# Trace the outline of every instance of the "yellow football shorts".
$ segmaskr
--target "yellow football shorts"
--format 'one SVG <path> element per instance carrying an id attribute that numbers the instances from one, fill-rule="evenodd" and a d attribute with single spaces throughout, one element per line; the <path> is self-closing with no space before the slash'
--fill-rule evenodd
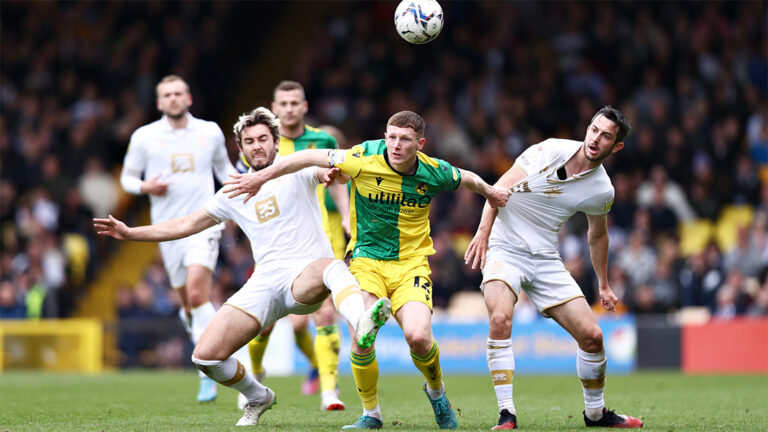
<path id="1" fill-rule="evenodd" d="M 389 298 L 392 304 L 392 312 L 393 316 L 406 302 L 415 301 L 425 303 L 432 311 L 432 282 L 430 278 L 431 272 L 426 255 L 399 260 L 387 261 L 360 257 L 351 260 L 350 270 L 359 283 L 362 290 L 370 293 L 380 298 L 385 297 Z"/>

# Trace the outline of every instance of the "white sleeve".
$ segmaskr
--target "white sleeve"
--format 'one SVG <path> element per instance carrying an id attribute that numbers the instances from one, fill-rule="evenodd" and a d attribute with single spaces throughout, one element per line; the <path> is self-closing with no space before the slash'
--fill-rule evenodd
<path id="1" fill-rule="evenodd" d="M 225 143 L 225 138 L 221 129 L 217 126 L 215 126 L 214 144 L 215 146 L 213 164 L 214 176 L 222 183 L 226 180 L 230 179 L 229 175 L 237 172 L 229 159 L 229 158 Z"/>
<path id="2" fill-rule="evenodd" d="M 146 151 L 135 131 L 131 138 L 124 160 L 120 178 L 121 185 L 126 192 L 136 195 L 141 194 L 141 183 L 142 185 L 141 175 L 145 168 L 146 160 Z"/>
<path id="3" fill-rule="evenodd" d="M 314 188 L 320 183 L 319 178 L 318 180 L 317 171 L 322 168 L 319 168 L 315 166 L 311 166 L 306 168 L 302 169 L 295 174 L 301 177 L 303 182 Z"/>
<path id="4" fill-rule="evenodd" d="M 590 205 L 583 210 L 585 214 L 594 216 L 599 215 L 607 214 L 610 210 L 612 206 L 614 199 L 614 190 L 612 187 L 610 190 L 602 193 L 590 198 Z"/>
<path id="5" fill-rule="evenodd" d="M 232 219 L 229 204 L 229 200 L 220 189 L 203 207 L 203 211 L 210 217 L 219 223 Z"/>

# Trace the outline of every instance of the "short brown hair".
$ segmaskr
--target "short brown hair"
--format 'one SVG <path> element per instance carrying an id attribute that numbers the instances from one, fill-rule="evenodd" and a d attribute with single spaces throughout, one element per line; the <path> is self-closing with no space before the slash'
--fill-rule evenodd
<path id="1" fill-rule="evenodd" d="M 274 141 L 279 141 L 280 137 L 279 130 L 280 126 L 280 122 L 276 115 L 266 108 L 262 107 L 258 107 L 248 113 L 242 114 L 234 125 L 233 129 L 238 147 L 242 149 L 242 133 L 245 128 L 261 124 L 263 124 L 268 127 Z"/>
<path id="2" fill-rule="evenodd" d="M 425 122 L 421 116 L 411 111 L 402 111 L 391 116 L 387 123 L 387 127 L 391 125 L 404 128 L 408 127 L 413 129 L 419 139 L 424 137 L 425 129 Z"/>
<path id="3" fill-rule="evenodd" d="M 278 91 L 283 91 L 300 90 L 303 98 L 306 99 L 305 94 L 304 88 L 299 82 L 288 80 L 283 80 L 275 87 L 274 91 L 275 95 Z M 274 95 L 273 98 L 274 100 Z"/>
<path id="4" fill-rule="evenodd" d="M 156 86 L 156 96 L 159 97 L 159 89 L 160 85 L 171 82 L 177 81 L 181 81 L 185 86 L 186 90 L 189 95 L 191 89 L 184 79 L 177 75 L 172 74 L 164 77 L 160 80 Z"/>

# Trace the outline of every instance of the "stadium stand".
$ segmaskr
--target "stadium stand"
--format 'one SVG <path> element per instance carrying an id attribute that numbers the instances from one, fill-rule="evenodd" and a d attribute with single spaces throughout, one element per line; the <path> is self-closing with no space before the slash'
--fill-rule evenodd
<path id="1" fill-rule="evenodd" d="M 158 316 L 173 316 L 175 305 L 163 276 L 144 250 L 129 258 L 113 243 L 95 239 L 89 220 L 99 211 L 83 192 L 87 161 L 95 159 L 104 166 L 98 179 L 115 179 L 131 132 L 155 116 L 153 86 L 164 73 L 179 73 L 189 81 L 195 96 L 193 113 L 215 120 L 228 132 L 235 115 L 271 99 L 270 90 L 280 78 L 304 82 L 312 106 L 310 124 L 338 126 L 352 143 L 381 136 L 379 128 L 393 111 L 412 108 L 427 120 L 427 152 L 496 180 L 526 147 L 550 136 L 581 139 L 590 114 L 606 103 L 625 111 L 633 127 L 626 146 L 606 166 L 616 185 L 617 199 L 611 214 L 611 281 L 631 312 L 668 312 L 690 307 L 706 307 L 713 316 L 730 303 L 734 315 L 766 313 L 768 283 L 768 37 L 765 30 L 766 2 L 547 2 L 543 3 L 445 2 L 446 28 L 436 40 L 423 47 L 406 46 L 392 30 L 390 2 L 265 2 L 256 7 L 248 2 L 29 2 L 3 1 L 0 45 L 0 224 L 2 228 L 0 318 L 65 317 L 109 309 L 105 316 L 118 317 L 118 285 L 129 282 L 125 304 L 139 303 L 142 282 L 152 287 L 152 310 Z M 433 257 L 436 307 L 446 308 L 477 288 L 481 276 L 463 266 L 461 256 L 478 223 L 482 200 L 460 193 L 440 195 L 433 204 L 433 236 L 439 253 Z M 244 237 L 230 228 L 224 233 L 214 296 L 221 302 L 248 277 L 251 268 Z M 596 298 L 583 217 L 572 218 L 560 241 L 563 259 L 588 273 L 579 279 L 588 299 Z M 640 280 L 620 264 L 634 243 L 647 256 L 648 278 Z M 118 196 L 113 211 L 134 223 L 140 220 L 145 204 Z M 107 281 L 103 276 L 126 262 L 141 264 L 134 275 Z M 275 16 L 255 33 L 247 16 Z M 107 289 L 112 293 L 89 307 L 88 292 Z M 735 284 L 733 296 L 717 295 L 720 290 Z M 748 270 L 729 262 L 755 262 Z"/>

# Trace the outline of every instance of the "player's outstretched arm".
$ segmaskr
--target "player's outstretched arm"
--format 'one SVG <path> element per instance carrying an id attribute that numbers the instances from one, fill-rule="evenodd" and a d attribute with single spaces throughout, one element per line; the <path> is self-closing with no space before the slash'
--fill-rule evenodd
<path id="1" fill-rule="evenodd" d="M 498 208 L 493 208 L 486 202 L 483 209 L 481 220 L 475 235 L 468 246 L 464 257 L 466 265 L 470 265 L 472 269 L 483 268 L 485 267 L 489 238 L 493 223 L 498 213 Z"/>
<path id="2" fill-rule="evenodd" d="M 500 207 L 504 207 L 509 199 L 510 191 L 507 189 L 489 185 L 476 174 L 473 172 L 461 169 L 458 169 L 461 174 L 461 181 L 460 185 L 468 189 L 485 197 L 490 205 L 495 208 Z"/>
<path id="3" fill-rule="evenodd" d="M 137 227 L 129 227 L 124 223 L 111 215 L 107 218 L 103 219 L 99 218 L 94 218 L 94 227 L 98 234 L 104 236 L 109 236 L 121 240 L 146 241 L 156 242 L 172 240 L 183 238 L 201 231 L 218 223 L 201 209 L 186 216 L 171 219 L 157 224 Z"/>
<path id="4" fill-rule="evenodd" d="M 318 177 L 322 172 L 324 177 L 320 180 L 328 190 L 331 197 L 338 210 L 341 217 L 341 223 L 346 235 L 351 236 L 349 212 L 349 191 L 346 184 L 351 178 L 345 175 L 340 174 L 339 168 L 331 168 L 329 169 L 318 169 Z"/>
<path id="5" fill-rule="evenodd" d="M 476 233 L 469 245 L 465 254 L 465 264 L 470 265 L 472 269 L 480 268 L 484 268 L 488 246 L 488 242 L 492 227 L 498 212 L 498 208 L 492 207 L 487 201 L 483 209 L 481 220 Z M 501 188 L 509 192 L 513 186 L 525 178 L 525 173 L 516 166 L 518 165 L 513 165 L 508 171 L 504 173 L 494 186 L 496 188 Z"/>
<path id="6" fill-rule="evenodd" d="M 222 190 L 229 198 L 235 198 L 245 194 L 244 203 L 257 194 L 264 183 L 275 178 L 312 166 L 329 168 L 328 149 L 306 149 L 280 158 L 278 161 L 267 167 L 257 171 L 240 174 L 230 174 L 230 180 L 223 182 L 224 186 Z"/>
<path id="7" fill-rule="evenodd" d="M 593 267 L 599 283 L 599 294 L 602 306 L 609 311 L 615 311 L 615 306 L 619 300 L 610 287 L 608 283 L 607 271 L 608 263 L 609 238 L 607 227 L 607 215 L 587 215 L 588 223 L 588 242 L 590 250 L 590 255 Z"/>

